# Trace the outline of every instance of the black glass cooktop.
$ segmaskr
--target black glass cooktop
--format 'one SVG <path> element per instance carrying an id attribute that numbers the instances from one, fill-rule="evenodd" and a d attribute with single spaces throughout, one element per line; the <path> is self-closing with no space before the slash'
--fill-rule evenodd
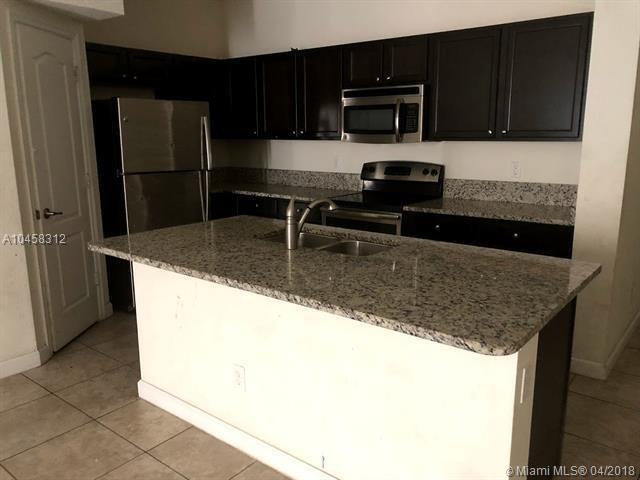
<path id="1" fill-rule="evenodd" d="M 422 195 L 384 192 L 368 191 L 364 191 L 332 198 L 333 201 L 340 207 L 388 212 L 401 212 L 405 206 L 427 200 L 434 197 Z"/>

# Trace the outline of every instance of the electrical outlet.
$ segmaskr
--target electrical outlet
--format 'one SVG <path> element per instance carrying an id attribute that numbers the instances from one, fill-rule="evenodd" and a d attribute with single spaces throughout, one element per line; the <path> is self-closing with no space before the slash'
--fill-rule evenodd
<path id="1" fill-rule="evenodd" d="M 515 159 L 511 161 L 511 178 L 514 179 L 520 179 L 521 177 L 521 165 L 519 160 Z"/>
<path id="2" fill-rule="evenodd" d="M 233 367 L 233 380 L 234 386 L 242 392 L 246 392 L 246 384 L 245 367 L 241 365 L 235 364 Z"/>

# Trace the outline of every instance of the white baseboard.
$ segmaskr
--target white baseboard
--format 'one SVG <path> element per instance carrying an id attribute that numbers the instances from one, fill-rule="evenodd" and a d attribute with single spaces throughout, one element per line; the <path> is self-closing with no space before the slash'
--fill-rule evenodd
<path id="1" fill-rule="evenodd" d="M 640 311 L 629 325 L 612 351 L 605 362 L 596 362 L 573 357 L 571 361 L 571 372 L 596 379 L 605 380 L 608 376 L 622 352 L 626 347 L 630 339 L 636 328 L 640 327 Z"/>
<path id="2" fill-rule="evenodd" d="M 573 357 L 571 360 L 571 365 L 570 369 L 572 373 L 601 380 L 605 380 L 609 373 L 604 363 L 581 359 Z"/>
<path id="3" fill-rule="evenodd" d="M 38 350 L 26 354 L 0 362 L 0 378 L 7 377 L 40 366 L 50 358 L 52 354 L 51 348 L 48 345 Z"/>
<path id="4" fill-rule="evenodd" d="M 610 372 L 613 368 L 619 357 L 628 344 L 635 330 L 640 324 L 640 313 L 639 311 L 633 320 L 628 326 L 624 333 L 610 354 L 607 360 L 605 365 L 607 369 L 607 372 Z"/>
<path id="5" fill-rule="evenodd" d="M 103 320 L 113 315 L 114 312 L 112 302 L 108 301 L 102 305 L 102 307 L 99 312 L 99 320 Z"/>
<path id="6" fill-rule="evenodd" d="M 308 480 L 336 480 L 336 478 L 280 450 L 246 433 L 152 385 L 140 380 L 138 384 L 138 393 L 141 398 L 176 416 L 241 451 L 287 476 L 293 479 Z"/>

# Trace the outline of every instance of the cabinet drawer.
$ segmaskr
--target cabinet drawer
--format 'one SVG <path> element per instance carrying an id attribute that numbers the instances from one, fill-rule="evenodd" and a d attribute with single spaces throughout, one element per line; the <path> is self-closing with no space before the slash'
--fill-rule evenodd
<path id="1" fill-rule="evenodd" d="M 574 227 L 568 226 L 478 218 L 449 215 L 408 212 L 403 215 L 402 233 L 407 236 L 507 250 L 565 258 L 571 258 L 572 254 L 573 235 Z"/>
<path id="2" fill-rule="evenodd" d="M 236 211 L 238 215 L 251 215 L 255 216 L 268 217 L 272 218 L 276 216 L 277 208 L 276 203 L 276 199 L 267 197 L 244 195 L 236 195 Z"/>
<path id="3" fill-rule="evenodd" d="M 568 258 L 572 257 L 573 227 L 568 226 L 541 224 L 526 222 L 507 221 L 487 219 L 478 220 L 476 228 L 476 237 L 479 245 L 494 248 Z"/>
<path id="4" fill-rule="evenodd" d="M 474 234 L 474 219 L 463 217 L 439 214 L 417 213 L 404 213 L 402 229 L 403 235 L 450 242 L 473 244 Z"/>

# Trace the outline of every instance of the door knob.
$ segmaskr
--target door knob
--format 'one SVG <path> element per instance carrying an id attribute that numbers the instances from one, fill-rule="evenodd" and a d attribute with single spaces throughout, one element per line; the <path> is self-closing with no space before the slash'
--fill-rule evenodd
<path id="1" fill-rule="evenodd" d="M 43 212 L 45 219 L 47 219 L 53 216 L 60 215 L 64 214 L 63 213 L 62 211 L 53 211 L 48 208 L 44 208 Z"/>

